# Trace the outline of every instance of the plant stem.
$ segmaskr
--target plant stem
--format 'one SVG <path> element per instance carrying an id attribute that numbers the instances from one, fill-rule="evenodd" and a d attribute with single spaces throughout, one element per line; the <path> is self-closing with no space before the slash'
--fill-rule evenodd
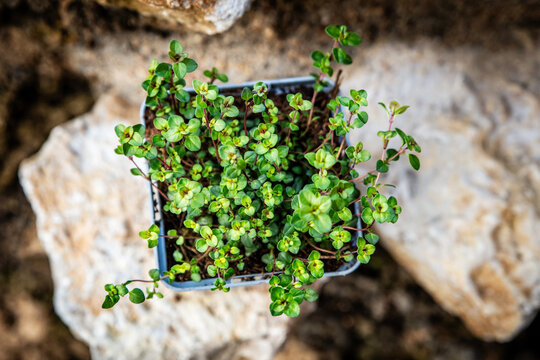
<path id="1" fill-rule="evenodd" d="M 306 129 L 302 135 L 303 135 L 307 132 L 312 121 L 315 106 L 315 102 L 318 92 L 314 90 L 314 93 L 311 100 L 312 106 L 308 119 L 307 126 L 306 124 Z M 320 71 L 318 79 L 316 83 L 318 84 L 322 81 L 324 77 L 324 73 Z M 337 39 L 336 41 L 335 39 L 332 48 L 332 49 L 339 45 L 338 44 Z M 331 52 L 330 57 L 330 61 L 334 60 L 333 59 L 333 52 L 332 50 Z"/>
<path id="2" fill-rule="evenodd" d="M 244 121 L 244 131 L 246 136 L 248 136 L 247 123 L 247 115 L 248 111 L 249 101 L 246 101 L 245 104 Z"/>
<path id="3" fill-rule="evenodd" d="M 335 255 L 336 253 L 335 251 L 327 250 L 319 247 L 313 244 L 311 241 L 307 240 L 307 241 L 311 247 L 312 246 L 315 249 L 323 252 L 333 254 Z"/>
<path id="4" fill-rule="evenodd" d="M 389 139 L 385 139 L 383 146 L 383 149 L 380 161 L 384 160 L 384 155 L 385 157 L 387 147 L 389 143 Z M 389 119 L 389 124 L 388 131 L 391 131 L 392 126 L 394 119 L 394 115 L 393 112 Z M 375 184 L 377 184 L 381 174 L 382 173 L 378 172 L 375 182 Z"/>
<path id="5" fill-rule="evenodd" d="M 405 152 L 406 148 L 402 147 L 401 147 L 399 151 L 391 157 L 385 161 L 383 162 L 387 164 L 395 158 Z M 370 174 L 377 172 L 377 171 L 378 170 L 374 169 L 365 174 L 349 180 L 347 181 L 355 181 L 360 180 L 364 178 Z"/>
<path id="6" fill-rule="evenodd" d="M 210 137 L 213 143 L 214 148 L 216 153 L 216 157 L 218 161 L 218 163 L 221 163 L 221 160 L 219 155 L 217 146 L 215 141 L 212 137 L 212 131 L 209 124 L 208 113 L 207 115 L 206 107 L 203 111 L 205 119 L 206 126 L 208 130 L 209 134 Z M 203 101 L 205 101 L 205 97 L 201 95 Z"/>
<path id="7" fill-rule="evenodd" d="M 129 157 L 129 158 L 136 167 L 141 173 L 146 180 L 149 181 L 152 186 L 168 201 L 170 201 L 170 200 L 167 195 L 164 194 L 140 168 L 133 159 L 133 157 Z"/>
<path id="8" fill-rule="evenodd" d="M 343 229 L 351 230 L 356 231 L 364 231 L 370 229 L 372 225 L 369 226 L 365 228 L 358 228 L 346 226 L 342 226 Z"/>
<path id="9" fill-rule="evenodd" d="M 315 105 L 315 101 L 318 94 L 318 91 L 314 90 L 314 92 L 311 101 L 312 105 L 312 109 L 311 107 L 306 127 L 306 128 L 303 134 L 302 135 L 306 134 L 312 121 Z M 323 80 L 324 76 L 325 75 L 321 72 L 319 75 L 317 82 L 317 84 L 321 82 Z"/>
<path id="10" fill-rule="evenodd" d="M 337 159 L 339 160 L 342 151 L 345 143 L 346 137 L 345 135 L 344 135 L 341 142 L 336 158 Z"/>
<path id="11" fill-rule="evenodd" d="M 138 282 L 145 283 L 153 283 L 157 281 L 152 280 L 135 279 L 133 280 L 129 280 L 130 283 Z M 161 279 L 157 280 L 160 281 L 164 279 L 168 278 L 168 275 L 166 275 L 159 278 Z"/>

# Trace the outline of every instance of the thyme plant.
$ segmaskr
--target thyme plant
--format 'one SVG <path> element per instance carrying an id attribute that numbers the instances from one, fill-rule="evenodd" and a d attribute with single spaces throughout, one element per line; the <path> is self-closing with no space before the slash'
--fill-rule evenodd
<path id="1" fill-rule="evenodd" d="M 318 296 L 314 289 L 307 287 L 333 266 L 333 270 L 355 258 L 364 265 L 370 260 L 379 237 L 371 231 L 374 223 L 397 222 L 401 209 L 396 198 L 382 194 L 381 176 L 388 172 L 391 164 L 406 154 L 412 167 L 418 171 L 420 164 L 415 152 L 422 151 L 413 138 L 394 126 L 397 117 L 408 109 L 393 100 L 387 105 L 380 103 L 387 115 L 388 127 L 377 134 L 381 139 L 383 151 L 373 170 L 361 175 L 355 169 L 356 165 L 370 160 L 372 154 L 359 143 L 347 147 L 346 137 L 349 132 L 366 124 L 369 115 L 363 110 L 368 104 L 366 90 L 351 90 L 349 96 L 340 96 L 336 90 L 324 93 L 336 63 L 347 65 L 353 61 L 344 48 L 361 44 L 361 37 L 344 26 L 330 26 L 325 29 L 334 42 L 330 51 L 315 50 L 311 55 L 316 72 L 310 101 L 300 92 L 288 94 L 279 105 L 265 83 L 259 81 L 251 88 L 246 87 L 236 97 L 221 93 L 215 81 L 228 81 L 227 77 L 215 68 L 203 72 L 209 81 L 192 81 L 193 93 L 186 91 L 185 75 L 197 70 L 197 63 L 190 58 L 178 41 L 170 42 L 169 63 L 153 61 L 142 87 L 147 92 L 146 105 L 153 115 L 153 132 L 141 125 L 115 127 L 120 143 L 115 151 L 133 161 L 132 174 L 146 178 L 161 196 L 164 211 L 175 215 L 181 225 L 162 234 L 155 223 L 139 234 L 152 249 L 161 239 L 174 242 L 173 265 L 166 271 L 150 270 L 148 280 L 132 280 L 117 284 L 107 284 L 103 308 L 111 308 L 126 294 L 134 304 L 156 296 L 164 296 L 158 291 L 159 281 L 214 279 L 214 290 L 230 291 L 225 280 L 249 270 L 248 263 L 270 274 L 271 315 L 298 316 L 302 301 L 315 301 Z M 150 170 L 145 171 L 135 164 L 134 157 L 147 159 Z M 139 288 L 127 289 L 135 282 L 150 283 L 145 293 Z M 354 209 L 357 201 L 362 209 L 359 213 Z M 357 229 L 359 216 L 364 225 Z M 339 72 L 336 81 L 339 86 Z"/>

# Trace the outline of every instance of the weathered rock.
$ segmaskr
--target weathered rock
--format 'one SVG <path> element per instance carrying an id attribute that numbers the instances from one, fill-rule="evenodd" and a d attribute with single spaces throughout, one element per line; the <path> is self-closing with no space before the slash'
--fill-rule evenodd
<path id="1" fill-rule="evenodd" d="M 145 15 L 149 15 L 171 23 L 180 23 L 191 29 L 209 34 L 213 34 L 222 32 L 230 28 L 237 19 L 240 18 L 249 7 L 251 0 L 142 0 L 97 0 L 100 4 L 126 7 L 137 11 Z"/>
<path id="2" fill-rule="evenodd" d="M 53 130 L 48 140 L 37 155 L 23 163 L 20 172 L 21 182 L 36 214 L 38 235 L 50 259 L 55 288 L 54 302 L 56 311 L 75 334 L 89 344 L 93 357 L 97 359 L 170 359 L 237 358 L 270 359 L 285 337 L 287 319 L 271 317 L 268 310 L 269 298 L 266 286 L 232 289 L 230 293 L 204 291 L 176 294 L 163 288 L 165 299 L 148 301 L 138 307 L 124 300 L 113 309 L 105 311 L 100 308 L 104 295 L 103 284 L 146 276 L 147 270 L 155 266 L 153 255 L 138 237 L 137 232 L 148 225 L 150 219 L 147 182 L 129 175 L 130 161 L 112 152 L 116 141 L 113 128 L 117 123 L 132 123 L 138 119 L 137 106 L 126 103 L 117 96 L 104 94 L 91 112 Z"/>
<path id="3" fill-rule="evenodd" d="M 482 339 L 503 341 L 511 339 L 534 316 L 540 304 L 540 165 L 540 77 L 537 70 L 540 66 L 540 53 L 537 49 L 495 53 L 465 48 L 449 49 L 421 42 L 412 47 L 398 44 L 381 44 L 365 50 L 362 65 L 347 77 L 343 88 L 365 88 L 369 93 L 371 119 L 367 126 L 354 134 L 353 141 L 361 140 L 371 150 L 380 149 L 379 139 L 372 137 L 374 133 L 387 127 L 385 112 L 375 104 L 379 101 L 397 100 L 412 106 L 409 110 L 398 118 L 396 125 L 415 137 L 422 146 L 420 173 L 413 171 L 405 159 L 392 166 L 388 181 L 398 185 L 397 196 L 403 207 L 403 214 L 397 224 L 378 226 L 384 245 L 392 254 L 432 295 L 447 310 L 461 317 L 471 331 Z"/>

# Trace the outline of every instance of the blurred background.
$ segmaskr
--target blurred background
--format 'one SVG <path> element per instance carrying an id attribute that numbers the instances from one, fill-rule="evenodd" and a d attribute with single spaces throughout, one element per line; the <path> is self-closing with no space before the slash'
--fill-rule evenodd
<path id="1" fill-rule="evenodd" d="M 20 163 L 40 150 L 53 128 L 92 111 L 93 105 L 113 95 L 134 115 L 145 93 L 139 88 L 151 58 L 165 58 L 169 39 L 178 39 L 204 69 L 215 65 L 234 82 L 309 74 L 312 70 L 309 55 L 314 49 L 329 47 L 324 26 L 341 23 L 362 35 L 364 43 L 352 52 L 356 62 L 345 72 L 345 86 L 359 86 L 376 95 L 371 102 L 393 100 L 394 95 L 412 108 L 406 115 L 423 121 L 446 122 L 438 131 L 445 133 L 447 126 L 461 126 L 445 146 L 462 149 L 452 159 L 462 156 L 482 160 L 488 179 L 499 179 L 480 192 L 463 200 L 462 209 L 487 203 L 495 196 L 501 215 L 493 220 L 488 209 L 476 211 L 490 223 L 476 231 L 466 245 L 495 242 L 496 267 L 487 269 L 477 264 L 464 277 L 472 278 L 482 301 L 473 302 L 489 315 L 477 321 L 467 310 L 477 311 L 461 293 L 459 299 L 451 300 L 454 290 L 468 287 L 458 282 L 439 294 L 434 283 L 445 277 L 427 265 L 403 255 L 408 246 L 400 244 L 403 233 L 422 221 L 382 233 L 382 244 L 370 264 L 351 275 L 324 283 L 318 305 L 288 325 L 287 338 L 273 349 L 278 359 L 540 359 L 540 320 L 534 318 L 540 303 L 540 248 L 538 241 L 540 136 L 540 1 L 380 0 L 350 1 L 240 1 L 226 6 L 217 1 L 0 0 L 0 226 L 3 234 L 0 238 L 0 359 L 90 359 L 89 345 L 73 334 L 52 309 L 54 288 L 49 259 L 36 231 L 36 217 L 17 177 Z M 420 255 L 441 263 L 441 272 L 461 271 L 460 259 L 453 268 L 448 258 L 436 259 L 437 251 L 421 253 L 432 245 L 412 241 Z M 433 227 L 436 238 L 462 239 L 467 223 Z M 437 165 L 458 173 L 461 169 L 427 153 L 427 173 Z M 409 213 L 429 213 L 422 198 L 411 196 Z M 419 186 L 406 181 L 410 194 L 442 179 L 428 176 Z M 444 133 L 426 137 L 428 150 L 431 142 L 445 143 Z M 523 226 L 505 226 L 518 220 L 519 210 L 529 216 Z M 437 106 L 447 99 L 437 89 L 454 94 L 454 101 Z M 421 122 L 412 121 L 422 134 L 430 133 Z M 474 95 L 460 97 L 462 85 Z M 471 138 L 471 148 L 455 139 Z M 416 86 L 434 83 L 420 94 Z M 514 212 L 512 199 L 523 195 Z M 99 343 L 91 353 L 99 359 Z M 446 198 L 432 205 L 441 209 Z M 510 315 L 496 312 L 508 307 Z M 219 357 L 199 354 L 193 358 Z M 442 119 L 430 119 L 433 112 Z M 43 221 L 40 232 L 48 227 Z"/>

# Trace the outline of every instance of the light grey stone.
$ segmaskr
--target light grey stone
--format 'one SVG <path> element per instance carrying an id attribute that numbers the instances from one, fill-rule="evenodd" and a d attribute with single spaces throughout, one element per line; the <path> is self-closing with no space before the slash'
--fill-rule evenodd
<path id="1" fill-rule="evenodd" d="M 540 50 L 511 51 L 495 54 L 479 49 L 464 48 L 448 49 L 429 42 L 421 42 L 411 47 L 403 44 L 379 44 L 363 51 L 363 63 L 346 77 L 343 88 L 346 93 L 352 88 L 368 90 L 370 122 L 352 135 L 353 142 L 361 140 L 368 149 L 374 150 L 374 159 L 380 158 L 380 139 L 373 136 L 377 130 L 387 130 L 386 115 L 376 102 L 395 100 L 412 106 L 406 113 L 398 117 L 395 125 L 414 136 L 422 146 L 420 171 L 416 173 L 405 158 L 391 167 L 388 177 L 382 180 L 397 185 L 396 195 L 404 210 L 397 224 L 377 226 L 383 244 L 391 253 L 444 308 L 460 317 L 474 334 L 486 340 L 508 341 L 533 318 L 540 304 L 540 121 L 540 98 L 537 86 L 540 80 Z M 373 162 L 362 168 L 371 171 Z"/>
<path id="2" fill-rule="evenodd" d="M 178 295 L 164 288 L 165 298 L 147 301 L 142 305 L 135 305 L 124 299 L 111 310 L 101 310 L 105 283 L 122 281 L 132 278 L 146 278 L 148 269 L 155 267 L 153 254 L 138 236 L 138 232 L 150 224 L 148 186 L 146 182 L 129 174 L 130 162 L 125 158 L 114 153 L 116 138 L 113 129 L 117 123 L 132 123 L 138 119 L 137 107 L 113 95 L 103 95 L 91 112 L 54 129 L 39 153 L 24 162 L 20 170 L 21 183 L 36 215 L 38 235 L 49 257 L 55 287 L 54 300 L 55 310 L 76 336 L 87 342 L 95 359 L 205 359 L 226 352 L 232 358 L 269 359 L 285 339 L 287 320 L 283 317 L 273 318 L 268 311 L 269 298 L 267 285 L 247 288 L 236 288 L 227 293 L 207 291 L 187 292 Z"/>

